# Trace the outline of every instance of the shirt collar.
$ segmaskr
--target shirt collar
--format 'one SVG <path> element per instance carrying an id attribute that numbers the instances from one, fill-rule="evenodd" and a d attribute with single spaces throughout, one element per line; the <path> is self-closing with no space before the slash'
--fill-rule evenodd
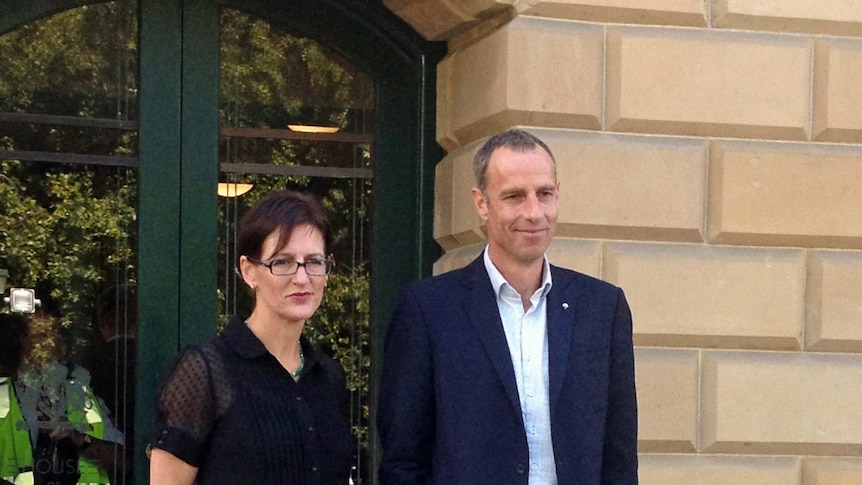
<path id="1" fill-rule="evenodd" d="M 226 339 L 229 344 L 237 354 L 246 359 L 254 359 L 269 354 L 269 352 L 264 345 L 252 331 L 248 327 L 244 318 L 233 316 L 222 333 L 222 337 Z M 317 360 L 315 354 L 316 350 L 305 336 L 306 335 L 300 335 L 300 343 L 305 359 L 305 369 L 309 368 L 313 362 Z"/>
<path id="2" fill-rule="evenodd" d="M 495 294 L 499 299 L 502 291 L 505 286 L 511 287 L 504 277 L 491 260 L 488 251 L 487 245 L 483 253 L 483 258 L 486 270 L 489 276 Z M 541 290 L 541 297 L 545 297 L 551 289 L 552 285 L 552 280 L 549 262 L 546 255 L 543 258 L 542 281 L 539 290 Z"/>

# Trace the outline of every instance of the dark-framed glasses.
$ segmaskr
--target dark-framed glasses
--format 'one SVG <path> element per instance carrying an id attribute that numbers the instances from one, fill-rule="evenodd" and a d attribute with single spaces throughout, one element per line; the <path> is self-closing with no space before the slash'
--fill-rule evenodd
<path id="1" fill-rule="evenodd" d="M 247 256 L 247 259 L 254 264 L 260 265 L 268 268 L 273 275 L 280 276 L 289 276 L 294 274 L 298 271 L 300 267 L 304 268 L 308 276 L 324 276 L 330 274 L 334 264 L 334 261 L 330 259 L 312 259 L 302 262 L 296 261 L 289 259 L 274 259 L 267 262 Z"/>

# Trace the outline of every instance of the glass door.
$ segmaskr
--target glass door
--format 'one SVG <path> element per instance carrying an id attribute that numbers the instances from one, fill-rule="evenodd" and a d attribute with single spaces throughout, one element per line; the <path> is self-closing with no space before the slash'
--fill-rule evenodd
<path id="1" fill-rule="evenodd" d="M 261 18 L 228 8 L 220 9 L 219 183 L 219 271 L 218 284 L 220 328 L 233 315 L 249 316 L 252 309 L 251 296 L 236 271 L 238 256 L 235 249 L 237 222 L 247 210 L 271 192 L 288 188 L 312 194 L 321 199 L 330 212 L 336 230 L 333 254 L 337 265 L 328 280 L 323 305 L 305 326 L 304 335 L 341 363 L 347 373 L 351 396 L 350 415 L 358 452 L 354 462 L 353 483 L 364 483 L 367 474 L 368 426 L 370 407 L 370 318 L 371 252 L 375 118 L 375 95 L 373 78 L 327 47 L 311 38 L 294 36 L 288 31 Z"/>
<path id="2" fill-rule="evenodd" d="M 246 312 L 250 301 L 233 276 L 232 232 L 244 209 L 272 189 L 292 187 L 315 193 L 331 207 L 339 230 L 335 256 L 339 263 L 322 312 L 308 330 L 348 369 L 353 397 L 352 412 L 359 449 L 353 481 L 368 481 L 374 452 L 373 395 L 375 367 L 394 294 L 402 284 L 428 275 L 438 252 L 432 236 L 434 165 L 442 153 L 434 141 L 434 69 L 446 47 L 426 42 L 377 2 L 250 0 L 119 0 L 108 2 L 6 0 L 0 3 L 0 277 L 6 274 L 5 297 L 14 287 L 41 303 L 29 317 L 32 332 L 34 368 L 55 368 L 67 361 L 86 371 L 126 447 L 114 460 L 114 483 L 146 483 L 147 461 L 144 452 L 154 417 L 153 402 L 159 379 L 180 346 L 213 336 L 227 315 Z M 331 133 L 307 133 L 302 125 L 336 129 Z M 238 184 L 253 185 L 245 195 L 237 193 Z"/>
<path id="3" fill-rule="evenodd" d="M 88 433 L 113 447 L 101 470 L 115 483 L 131 483 L 133 477 L 137 335 L 137 253 L 138 163 L 137 4 L 133 1 L 118 1 L 70 9 L 23 24 L 0 34 L 0 266 L 8 274 L 5 294 L 13 299 L 0 312 L 18 311 L 26 318 L 25 339 L 15 340 L 16 363 L 3 359 L 25 420 L 17 425 L 30 431 L 34 452 L 33 471 L 58 476 L 70 470 L 59 469 L 39 453 L 53 447 L 62 450 L 62 441 L 49 437 L 54 431 L 84 424 L 75 420 L 76 411 L 97 413 L 101 425 L 88 427 Z M 8 338 L 13 328 L 0 329 Z"/>

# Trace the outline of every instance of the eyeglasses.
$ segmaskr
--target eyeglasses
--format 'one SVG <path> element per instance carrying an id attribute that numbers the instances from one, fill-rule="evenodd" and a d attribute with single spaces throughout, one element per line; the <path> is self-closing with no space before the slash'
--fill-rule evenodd
<path id="1" fill-rule="evenodd" d="M 312 259 L 302 262 L 295 261 L 288 259 L 274 259 L 268 262 L 249 257 L 246 258 L 254 264 L 267 267 L 273 275 L 280 276 L 289 276 L 297 273 L 300 267 L 304 268 L 308 276 L 322 276 L 330 274 L 334 264 L 334 260 L 324 259 Z"/>

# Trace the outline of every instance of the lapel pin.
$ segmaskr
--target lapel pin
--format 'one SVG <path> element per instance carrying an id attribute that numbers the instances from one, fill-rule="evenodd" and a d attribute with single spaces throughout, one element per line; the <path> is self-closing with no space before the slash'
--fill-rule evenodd
<path id="1" fill-rule="evenodd" d="M 568 303 L 562 303 L 562 308 L 565 309 L 563 310 L 568 309 L 569 305 Z"/>

